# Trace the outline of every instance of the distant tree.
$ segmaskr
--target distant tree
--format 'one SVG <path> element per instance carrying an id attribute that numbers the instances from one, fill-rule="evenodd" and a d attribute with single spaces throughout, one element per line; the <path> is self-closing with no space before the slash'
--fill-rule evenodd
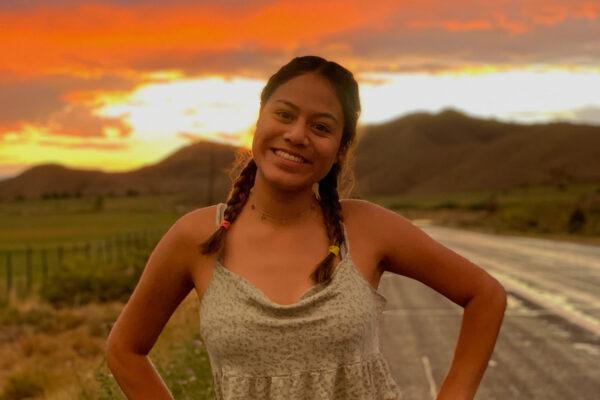
<path id="1" fill-rule="evenodd" d="M 586 217 L 584 212 L 578 205 L 572 212 L 569 218 L 568 227 L 569 232 L 572 233 L 579 231 L 582 229 L 586 222 Z"/>
<path id="2" fill-rule="evenodd" d="M 489 213 L 495 213 L 498 209 L 499 207 L 497 198 L 494 194 L 487 199 L 486 204 L 485 210 Z"/>
<path id="3" fill-rule="evenodd" d="M 93 210 L 96 211 L 102 211 L 104 208 L 104 197 L 101 195 L 97 195 L 95 198 L 93 206 Z"/>

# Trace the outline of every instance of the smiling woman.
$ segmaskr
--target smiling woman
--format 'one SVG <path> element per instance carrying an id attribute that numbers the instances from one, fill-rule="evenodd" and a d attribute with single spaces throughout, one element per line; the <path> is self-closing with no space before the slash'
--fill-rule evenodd
<path id="1" fill-rule="evenodd" d="M 338 64 L 313 55 L 293 59 L 270 78 L 261 95 L 260 110 L 252 144 L 252 152 L 234 183 L 226 202 L 196 210 L 181 217 L 160 241 L 150 257 L 136 289 L 112 329 L 108 340 L 107 363 L 128 398 L 171 399 L 169 391 L 147 356 L 170 316 L 192 289 L 200 297 L 200 331 L 211 361 L 216 399 L 326 399 L 399 400 L 402 396 L 380 349 L 378 328 L 386 299 L 376 291 L 384 270 L 419 280 L 466 309 L 455 357 L 437 399 L 473 399 L 498 335 L 507 298 L 500 284 L 482 269 L 438 243 L 400 215 L 365 201 L 339 199 L 338 188 L 347 167 L 347 157 L 354 143 L 360 107 L 358 86 L 351 73 Z"/>

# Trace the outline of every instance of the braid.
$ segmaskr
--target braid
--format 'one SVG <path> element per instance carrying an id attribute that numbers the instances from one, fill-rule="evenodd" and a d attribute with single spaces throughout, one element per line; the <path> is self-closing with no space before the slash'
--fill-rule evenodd
<path id="1" fill-rule="evenodd" d="M 257 168 L 255 161 L 252 157 L 242 170 L 234 184 L 233 188 L 230 192 L 226 204 L 227 206 L 224 212 L 224 219 L 232 223 L 237 219 L 249 197 L 250 189 L 253 187 Z M 202 254 L 211 254 L 220 250 L 223 246 L 226 230 L 224 227 L 220 226 L 205 242 L 199 245 Z"/>
<path id="2" fill-rule="evenodd" d="M 341 247 L 344 241 L 344 237 L 342 225 L 343 219 L 337 186 L 337 181 L 340 170 L 339 164 L 335 163 L 329 172 L 319 183 L 319 198 L 327 230 L 327 234 L 331 244 Z M 319 264 L 310 277 L 317 283 L 322 283 L 327 282 L 331 279 L 335 255 L 329 251 L 328 254 Z"/>

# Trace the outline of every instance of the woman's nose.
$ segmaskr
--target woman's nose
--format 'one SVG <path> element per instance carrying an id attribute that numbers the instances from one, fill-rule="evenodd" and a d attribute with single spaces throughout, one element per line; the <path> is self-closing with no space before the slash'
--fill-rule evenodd
<path id="1" fill-rule="evenodd" d="M 289 129 L 287 129 L 284 135 L 284 138 L 295 144 L 308 145 L 307 127 L 303 120 L 299 117 L 294 123 L 289 125 Z"/>

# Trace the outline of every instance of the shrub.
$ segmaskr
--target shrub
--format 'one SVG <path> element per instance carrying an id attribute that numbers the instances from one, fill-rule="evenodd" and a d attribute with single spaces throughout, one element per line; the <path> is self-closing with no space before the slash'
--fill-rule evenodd
<path id="1" fill-rule="evenodd" d="M 444 201 L 436 204 L 431 207 L 431 208 L 435 210 L 442 209 L 456 209 L 460 208 L 460 206 L 457 202 L 450 200 L 446 201 Z"/>
<path id="2" fill-rule="evenodd" d="M 147 253 L 140 251 L 131 251 L 128 256 L 109 263 L 92 262 L 84 258 L 75 258 L 65 261 L 64 265 L 50 274 L 41 291 L 42 298 L 57 307 L 66 306 L 75 306 L 91 302 L 126 301 L 133 290 L 146 263 Z"/>
<path id="3" fill-rule="evenodd" d="M 586 222 L 585 214 L 581 208 L 578 205 L 572 212 L 569 218 L 568 225 L 568 229 L 570 233 L 576 232 L 582 229 Z"/>
<path id="4" fill-rule="evenodd" d="M 498 209 L 498 204 L 497 199 L 493 196 L 488 198 L 480 201 L 476 201 L 468 204 L 466 208 L 473 211 L 485 211 L 489 213 L 495 213 Z"/>
<path id="5" fill-rule="evenodd" d="M 14 374 L 9 378 L 0 397 L 1 400 L 18 400 L 27 399 L 43 395 L 44 391 L 43 386 L 36 375 L 30 372 L 25 371 Z"/>

